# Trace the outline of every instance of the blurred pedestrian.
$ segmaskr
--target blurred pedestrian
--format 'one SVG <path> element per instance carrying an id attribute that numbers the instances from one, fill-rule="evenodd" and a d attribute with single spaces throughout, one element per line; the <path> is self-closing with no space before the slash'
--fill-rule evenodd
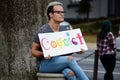
<path id="1" fill-rule="evenodd" d="M 97 50 L 100 57 L 100 60 L 103 65 L 104 69 L 105 67 L 106 72 L 104 76 L 104 80 L 113 80 L 113 71 L 115 67 L 116 63 L 116 52 L 115 43 L 115 39 L 113 33 L 111 31 L 111 25 L 112 25 L 110 21 L 108 20 L 106 20 L 102 22 L 101 31 L 98 33 L 97 38 Z"/>
<path id="2" fill-rule="evenodd" d="M 117 51 L 120 51 L 120 27 L 119 25 L 118 37 L 116 39 L 116 47 Z"/>

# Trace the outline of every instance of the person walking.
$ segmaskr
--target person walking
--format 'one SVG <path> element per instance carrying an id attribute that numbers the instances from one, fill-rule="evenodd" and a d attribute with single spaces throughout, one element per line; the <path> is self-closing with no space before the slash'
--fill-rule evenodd
<path id="1" fill-rule="evenodd" d="M 106 20 L 102 22 L 101 31 L 98 33 L 97 38 L 97 51 L 100 57 L 100 60 L 103 65 L 104 69 L 105 67 L 106 72 L 104 76 L 104 80 L 113 80 L 113 71 L 115 67 L 116 61 L 116 52 L 115 43 L 115 39 L 113 33 L 111 31 L 111 25 L 112 25 L 110 21 L 108 20 Z"/>

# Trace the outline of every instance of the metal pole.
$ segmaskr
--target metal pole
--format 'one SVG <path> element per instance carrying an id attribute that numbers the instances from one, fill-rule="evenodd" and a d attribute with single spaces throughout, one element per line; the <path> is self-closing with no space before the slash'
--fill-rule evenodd
<path id="1" fill-rule="evenodd" d="M 95 50 L 94 63 L 94 69 L 93 76 L 93 80 L 97 80 L 98 70 L 98 54 L 97 50 Z"/>

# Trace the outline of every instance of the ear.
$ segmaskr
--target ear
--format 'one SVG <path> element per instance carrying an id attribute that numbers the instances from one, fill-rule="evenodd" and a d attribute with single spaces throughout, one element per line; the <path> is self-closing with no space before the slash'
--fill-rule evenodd
<path id="1" fill-rule="evenodd" d="M 52 18 L 53 17 L 53 13 L 49 13 L 50 18 Z"/>

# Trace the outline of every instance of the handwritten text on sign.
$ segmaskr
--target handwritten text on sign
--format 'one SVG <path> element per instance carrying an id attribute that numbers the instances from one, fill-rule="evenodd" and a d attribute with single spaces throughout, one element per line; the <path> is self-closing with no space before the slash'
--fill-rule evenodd
<path id="1" fill-rule="evenodd" d="M 64 31 L 52 33 L 40 33 L 38 34 L 39 36 L 41 46 L 43 50 L 44 56 L 45 57 L 47 57 L 50 53 L 50 56 L 55 56 L 60 55 L 67 54 L 80 51 L 81 49 L 88 50 L 88 49 L 85 42 L 80 30 L 81 29 L 74 29 L 72 30 Z"/>

